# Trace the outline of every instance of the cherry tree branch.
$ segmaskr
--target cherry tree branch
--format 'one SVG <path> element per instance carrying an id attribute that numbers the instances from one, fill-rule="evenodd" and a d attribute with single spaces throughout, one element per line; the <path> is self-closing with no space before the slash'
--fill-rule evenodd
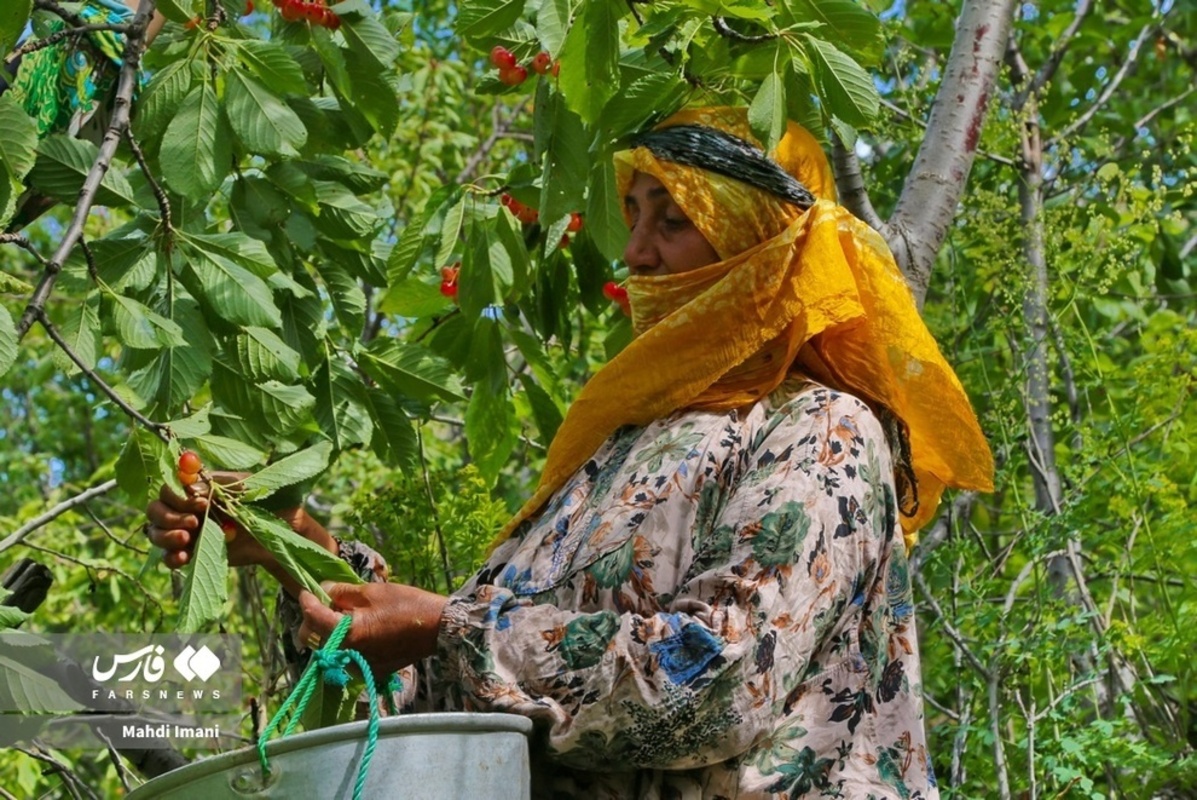
<path id="1" fill-rule="evenodd" d="M 928 129 L 888 226 L 888 241 L 920 306 L 925 298 L 935 257 L 945 238 L 973 162 L 992 91 L 1008 39 L 1016 0 L 964 0 L 957 23 L 955 37 L 928 122 Z"/>
<path id="2" fill-rule="evenodd" d="M 154 422 L 143 415 L 129 404 L 76 354 L 46 316 L 44 309 L 39 308 L 36 315 L 39 322 L 53 341 L 59 347 L 95 386 L 99 389 L 126 414 L 151 431 L 166 443 L 170 441 L 169 429 L 167 425 Z"/>
<path id="3" fill-rule="evenodd" d="M 1053 50 L 1028 85 L 1019 91 L 1012 100 L 1011 107 L 1018 109 L 1024 105 L 1028 97 L 1039 92 L 1055 74 L 1081 25 L 1092 9 L 1093 5 L 1092 0 L 1080 0 L 1075 10 L 1074 17 L 1068 28 L 1062 33 Z"/>
<path id="4" fill-rule="evenodd" d="M 885 236 L 885 224 L 874 208 L 865 185 L 860 162 L 855 152 L 845 145 L 839 135 L 832 133 L 833 154 L 833 166 L 840 203 L 857 217 Z"/>
<path id="5" fill-rule="evenodd" d="M 116 94 L 113 115 L 99 149 L 99 153 L 82 186 L 75 211 L 59 245 L 49 262 L 16 328 L 18 341 L 23 339 L 47 301 L 63 265 L 79 241 L 102 180 L 108 171 L 118 146 L 129 123 L 133 96 L 137 86 L 140 61 L 146 45 L 146 29 L 154 10 L 155 0 L 142 0 L 132 22 L 126 40 Z M 39 8 L 53 6 L 56 14 L 61 9 L 51 0 L 38 0 Z"/>
<path id="6" fill-rule="evenodd" d="M 747 43 L 760 43 L 770 41 L 778 38 L 778 34 L 760 34 L 752 35 L 742 33 L 731 28 L 724 17 L 716 15 L 712 17 L 712 22 L 715 29 L 721 36 L 737 41 Z"/>
<path id="7" fill-rule="evenodd" d="M 117 484 L 115 478 L 88 489 L 58 504 L 37 517 L 27 522 L 0 543 L 0 554 L 22 542 L 29 534 L 52 521 L 63 514 L 86 503 L 94 498 L 105 494 L 115 488 Z"/>
<path id="8" fill-rule="evenodd" d="M 31 40 L 12 51 L 4 60 L 6 66 L 10 65 L 25 55 L 54 45 L 66 39 L 94 32 L 111 31 L 126 34 L 130 32 L 130 25 L 126 23 L 93 23 L 76 27 L 60 30 L 42 39 Z"/>

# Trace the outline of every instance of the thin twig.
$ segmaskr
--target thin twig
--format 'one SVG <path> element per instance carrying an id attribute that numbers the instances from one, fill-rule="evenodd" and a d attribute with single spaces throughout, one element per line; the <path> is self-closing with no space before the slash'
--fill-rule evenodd
<path id="1" fill-rule="evenodd" d="M 1030 95 L 1035 94 L 1052 78 L 1058 69 L 1063 58 L 1085 18 L 1091 10 L 1093 5 L 1092 0 L 1080 0 L 1075 10 L 1074 17 L 1068 28 L 1062 33 L 1056 44 L 1055 48 L 1041 66 L 1030 83 L 1015 96 L 1011 102 L 1012 107 L 1020 110 Z"/>
<path id="2" fill-rule="evenodd" d="M 18 342 L 29 331 L 47 301 L 63 265 L 82 236 L 84 226 L 93 205 L 102 180 L 108 171 L 130 117 L 133 96 L 138 84 L 139 65 L 146 41 L 145 32 L 154 10 L 155 0 L 141 0 L 139 8 L 131 23 L 125 46 L 112 117 L 99 149 L 99 153 L 82 186 L 74 214 L 54 255 L 50 260 L 16 328 Z M 57 13 L 64 11 L 52 0 L 37 0 L 39 8 L 50 8 Z"/>
<path id="3" fill-rule="evenodd" d="M 1051 138 L 1045 145 L 1049 148 L 1053 147 L 1085 126 L 1106 104 L 1137 62 L 1143 44 L 1157 24 L 1153 22 L 1144 26 L 1132 44 L 1120 68 L 1107 85 L 1101 94 L 1087 110 L 1076 120 L 1062 131 Z"/>
<path id="4" fill-rule="evenodd" d="M 63 338 L 47 317 L 43 308 L 38 308 L 36 317 L 50 337 L 79 368 L 87 378 L 123 411 L 129 416 L 152 432 L 165 442 L 170 442 L 169 426 L 152 421 L 131 406 L 92 369 L 88 367 Z"/>
<path id="5" fill-rule="evenodd" d="M 131 127 L 126 127 L 124 132 L 125 138 L 155 196 L 160 209 L 162 221 L 167 234 L 165 245 L 168 253 L 173 243 L 174 231 L 170 202 L 167 195 L 151 171 L 144 153 L 134 135 Z"/>
<path id="6" fill-rule="evenodd" d="M 712 22 L 715 29 L 720 35 L 736 41 L 748 43 L 761 43 L 773 40 L 779 38 L 779 35 L 774 33 L 752 35 L 744 34 L 731 28 L 724 17 L 716 15 L 712 17 Z"/>
<path id="7" fill-rule="evenodd" d="M 983 664 L 964 640 L 962 635 L 956 630 L 949 620 L 927 585 L 925 579 L 921 573 L 914 573 L 912 577 L 949 637 L 977 672 L 987 680 L 991 678 L 991 670 Z"/>
<path id="8" fill-rule="evenodd" d="M 30 533 L 47 524 L 59 516 L 79 506 L 87 503 L 91 499 L 105 494 L 115 488 L 117 484 L 116 479 L 111 479 L 62 502 L 35 518 L 24 524 L 8 537 L 0 542 L 0 553 L 1 553 L 22 542 Z"/>
<path id="9" fill-rule="evenodd" d="M 126 34 L 130 33 L 130 25 L 126 23 L 96 23 L 60 30 L 42 39 L 29 41 L 24 44 L 5 57 L 4 62 L 7 67 L 23 56 L 30 53 L 53 46 L 66 39 L 94 32 L 109 31 Z"/>

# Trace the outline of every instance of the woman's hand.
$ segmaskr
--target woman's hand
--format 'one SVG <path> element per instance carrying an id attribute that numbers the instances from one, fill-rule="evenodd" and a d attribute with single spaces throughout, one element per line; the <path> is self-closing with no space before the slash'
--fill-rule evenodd
<path id="1" fill-rule="evenodd" d="M 170 569 L 177 569 L 188 563 L 201 530 L 202 518 L 211 507 L 210 486 L 206 481 L 201 481 L 185 488 L 186 496 L 181 496 L 168 486 L 162 486 L 158 499 L 150 503 L 146 510 L 148 521 L 146 532 L 153 544 L 164 550 L 163 561 Z M 228 559 L 230 566 L 260 565 L 276 577 L 291 594 L 298 596 L 300 586 L 287 575 L 271 554 L 239 525 L 227 537 Z M 338 550 L 336 542 L 320 524 L 310 517 L 301 506 L 277 511 L 276 515 L 293 530 L 335 554 Z M 248 473 L 224 472 L 216 471 L 208 474 L 212 480 L 223 485 L 234 484 L 244 479 Z M 223 519 L 217 509 L 211 509 L 215 520 Z M 232 524 L 227 518 L 221 524 Z"/>
<path id="2" fill-rule="evenodd" d="M 435 653 L 441 617 L 448 598 L 410 586 L 394 583 L 353 584 L 326 582 L 321 585 L 333 600 L 333 608 L 325 607 L 313 593 L 302 591 L 299 600 L 304 620 L 297 633 L 298 647 L 310 647 L 315 643 L 309 638 L 315 635 L 323 647 L 345 611 L 352 615 L 353 621 L 341 648 L 359 651 L 379 675 L 385 675 Z"/>

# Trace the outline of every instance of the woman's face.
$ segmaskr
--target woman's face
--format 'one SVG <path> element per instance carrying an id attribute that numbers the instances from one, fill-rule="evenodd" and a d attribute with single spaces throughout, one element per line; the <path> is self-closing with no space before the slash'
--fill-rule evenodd
<path id="1" fill-rule="evenodd" d="M 683 273 L 720 261 L 715 250 L 675 202 L 661 182 L 647 173 L 637 172 L 624 200 L 626 211 L 631 221 L 630 238 L 624 253 L 624 259 L 632 275 L 659 275 Z"/>

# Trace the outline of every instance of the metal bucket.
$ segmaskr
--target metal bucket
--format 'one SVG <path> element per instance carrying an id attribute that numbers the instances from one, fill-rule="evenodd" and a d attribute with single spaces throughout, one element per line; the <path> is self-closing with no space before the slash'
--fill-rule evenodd
<path id="1" fill-rule="evenodd" d="M 486 798 L 490 800 L 528 800 L 530 793 L 528 738 L 533 726 L 529 718 L 509 714 L 439 713 L 382 718 L 376 748 L 369 767 L 363 798 L 401 797 L 412 800 L 443 800 L 455 798 Z M 266 748 L 272 773 L 264 783 L 256 749 L 245 748 L 201 760 L 147 782 L 127 795 L 130 800 L 238 800 L 242 798 L 290 800 L 303 796 L 331 800 L 352 797 L 359 762 L 367 742 L 367 722 L 359 721 L 273 740 Z"/>

